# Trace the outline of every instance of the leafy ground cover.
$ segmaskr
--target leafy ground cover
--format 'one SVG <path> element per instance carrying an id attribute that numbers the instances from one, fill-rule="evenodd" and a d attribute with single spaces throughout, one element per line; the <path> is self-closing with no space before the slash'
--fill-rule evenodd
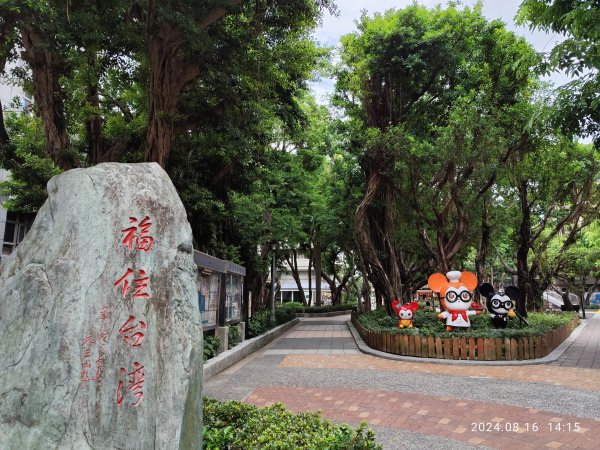
<path id="1" fill-rule="evenodd" d="M 458 330 L 451 332 L 445 331 L 445 322 L 437 317 L 437 313 L 425 311 L 416 311 L 413 319 L 414 329 L 401 329 L 397 327 L 398 319 L 387 315 L 384 309 L 359 314 L 358 320 L 365 328 L 371 331 L 384 333 L 441 337 L 506 338 L 514 338 L 534 336 L 539 336 L 569 323 L 579 316 L 573 312 L 551 313 L 529 313 L 527 319 L 529 326 L 522 325 L 517 318 L 510 320 L 507 329 L 497 329 L 493 328 L 489 314 L 485 313 L 470 317 L 471 327 L 469 331 Z"/>
<path id="2" fill-rule="evenodd" d="M 364 421 L 356 429 L 344 424 L 335 424 L 322 418 L 316 413 L 304 413 L 294 414 L 288 411 L 280 404 L 262 408 L 236 401 L 222 402 L 204 397 L 203 411 L 204 417 L 203 448 L 209 450 L 222 450 L 227 449 L 244 450 L 248 449 L 265 450 L 271 449 L 286 450 L 306 449 L 323 450 L 360 450 L 381 449 L 382 447 L 374 442 L 374 432 L 366 427 Z"/>

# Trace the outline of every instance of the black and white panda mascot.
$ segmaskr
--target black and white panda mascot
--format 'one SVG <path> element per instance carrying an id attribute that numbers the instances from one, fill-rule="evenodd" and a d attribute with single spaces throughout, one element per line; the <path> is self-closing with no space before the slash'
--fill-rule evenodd
<path id="1" fill-rule="evenodd" d="M 493 286 L 488 283 L 484 283 L 477 288 L 480 294 L 487 298 L 487 308 L 491 317 L 494 328 L 506 328 L 508 324 L 508 320 L 518 316 L 520 320 L 527 324 L 527 323 L 515 310 L 516 302 L 521 299 L 521 291 L 516 286 L 508 286 L 504 291 L 500 290 L 496 292 Z"/>

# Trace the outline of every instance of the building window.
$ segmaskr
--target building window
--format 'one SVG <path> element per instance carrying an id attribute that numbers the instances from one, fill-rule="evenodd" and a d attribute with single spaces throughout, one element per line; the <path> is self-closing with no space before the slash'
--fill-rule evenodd
<path id="1" fill-rule="evenodd" d="M 197 279 L 198 302 L 201 314 L 202 324 L 205 327 L 209 327 L 216 326 L 218 305 L 220 296 L 221 275 L 217 273 L 208 273 L 199 273 Z"/>
<path id="2" fill-rule="evenodd" d="M 27 232 L 31 228 L 35 215 L 8 212 L 7 215 L 7 219 L 5 225 L 2 248 L 2 257 L 10 255 L 16 247 L 24 238 Z"/>
<path id="3" fill-rule="evenodd" d="M 226 292 L 225 315 L 225 322 L 233 321 L 237 321 L 241 320 L 242 283 L 242 276 L 230 273 L 226 275 Z"/>

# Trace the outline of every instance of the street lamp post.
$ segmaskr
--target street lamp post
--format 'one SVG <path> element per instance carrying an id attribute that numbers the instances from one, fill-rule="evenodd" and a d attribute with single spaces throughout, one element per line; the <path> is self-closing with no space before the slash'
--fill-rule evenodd
<path id="1" fill-rule="evenodd" d="M 272 243 L 271 247 L 272 251 L 272 256 L 271 279 L 271 309 L 272 321 L 275 322 L 275 290 L 276 286 L 275 275 L 275 255 L 277 247 L 277 243 Z"/>

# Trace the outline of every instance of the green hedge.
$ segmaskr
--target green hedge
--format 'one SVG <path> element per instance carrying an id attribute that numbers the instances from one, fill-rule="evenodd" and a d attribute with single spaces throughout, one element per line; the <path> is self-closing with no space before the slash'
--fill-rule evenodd
<path id="1" fill-rule="evenodd" d="M 294 450 L 298 449 L 331 450 L 358 450 L 381 449 L 382 447 L 374 442 L 374 432 L 366 427 L 364 421 L 355 429 L 344 424 L 338 425 L 323 419 L 316 413 L 306 413 L 294 414 L 288 411 L 280 403 L 263 408 L 235 401 L 222 402 L 204 397 L 203 411 L 204 417 L 203 448 L 209 450 L 233 449 L 238 450 Z"/>
<path id="2" fill-rule="evenodd" d="M 230 349 L 234 347 L 242 341 L 240 332 L 239 331 L 238 325 L 234 325 L 229 325 L 228 330 L 228 349 Z"/>
<path id="3" fill-rule="evenodd" d="M 205 336 L 203 343 L 203 352 L 205 361 L 210 359 L 217 355 L 222 343 L 220 338 L 216 336 Z"/>
<path id="4" fill-rule="evenodd" d="M 486 312 L 480 315 L 470 317 L 471 327 L 469 331 L 458 330 L 451 332 L 445 331 L 445 321 L 436 317 L 438 313 L 423 311 L 416 311 L 413 320 L 414 329 L 401 329 L 397 327 L 398 319 L 387 315 L 384 309 L 365 313 L 358 316 L 359 322 L 367 329 L 376 332 L 407 335 L 414 335 L 442 337 L 505 338 L 514 338 L 534 336 L 539 336 L 567 324 L 577 317 L 577 313 L 572 312 L 552 313 L 529 313 L 527 320 L 530 326 L 522 326 L 518 318 L 511 319 L 506 329 L 496 329 L 492 327 L 490 315 Z"/>
<path id="5" fill-rule="evenodd" d="M 294 309 L 298 313 L 303 312 L 303 307 L 305 313 L 322 313 L 340 311 L 346 311 L 356 309 L 356 304 L 350 303 L 341 304 L 337 305 L 328 305 L 304 307 L 302 303 L 298 302 L 288 302 L 286 303 L 280 304 L 279 308 L 284 307 Z"/>
<path id="6" fill-rule="evenodd" d="M 267 309 L 259 310 L 252 315 L 248 322 L 248 337 L 255 337 L 265 333 L 265 332 L 274 327 L 293 320 L 296 316 L 295 306 L 284 306 L 289 304 L 284 303 L 283 305 L 278 307 L 275 311 L 275 321 L 273 322 L 271 318 L 271 310 Z"/>

